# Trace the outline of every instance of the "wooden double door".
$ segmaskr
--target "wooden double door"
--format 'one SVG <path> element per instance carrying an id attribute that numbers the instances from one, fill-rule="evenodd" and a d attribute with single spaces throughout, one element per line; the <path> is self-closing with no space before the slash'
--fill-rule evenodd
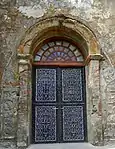
<path id="1" fill-rule="evenodd" d="M 85 142 L 87 139 L 86 112 L 86 106 L 85 89 L 86 91 L 85 82 L 85 74 L 84 67 L 50 67 L 41 67 L 36 66 L 38 67 L 33 67 L 33 71 L 32 96 L 32 142 L 35 143 L 51 143 L 72 142 Z"/>

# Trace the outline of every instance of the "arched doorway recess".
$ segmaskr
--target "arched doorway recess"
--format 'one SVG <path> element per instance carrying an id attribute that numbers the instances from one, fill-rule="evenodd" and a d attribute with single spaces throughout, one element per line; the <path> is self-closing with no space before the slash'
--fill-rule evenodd
<path id="1" fill-rule="evenodd" d="M 46 18 L 41 20 L 34 26 L 28 30 L 19 47 L 18 50 L 19 65 L 20 81 L 24 81 L 23 87 L 20 86 L 19 110 L 18 111 L 19 120 L 18 120 L 17 142 L 17 146 L 26 146 L 31 143 L 31 134 L 32 136 L 31 128 L 32 100 L 32 95 L 31 84 L 32 80 L 31 75 L 31 68 L 32 64 L 49 66 L 52 60 L 55 65 L 64 67 L 68 65 L 72 66 L 82 66 L 86 67 L 86 89 L 87 117 L 88 121 L 87 122 L 88 141 L 92 143 L 98 140 L 93 132 L 95 131 L 93 128 L 95 124 L 91 114 L 94 106 L 98 112 L 97 117 L 101 118 L 101 110 L 98 108 L 100 103 L 100 92 L 99 87 L 100 83 L 99 76 L 99 61 L 102 57 L 98 43 L 96 38 L 92 31 L 88 27 L 82 23 L 70 17 L 60 16 L 55 16 L 51 18 Z M 54 47 L 52 53 L 52 46 L 50 46 L 50 40 L 55 43 L 55 48 Z M 55 50 L 60 47 L 64 47 L 64 49 L 62 48 L 63 53 L 59 50 Z M 25 88 L 27 92 L 23 97 L 23 88 Z M 68 48 L 64 46 L 64 42 L 69 43 Z M 79 48 L 73 51 L 73 53 L 71 49 L 75 47 Z M 70 47 L 70 53 L 66 51 Z M 49 47 L 46 52 L 47 45 Z M 22 135 L 18 135 L 19 131 Z M 29 89 L 29 93 L 28 95 L 28 87 Z M 22 111 L 22 107 L 24 107 Z"/>
<path id="2" fill-rule="evenodd" d="M 58 37 L 59 38 L 51 38 L 44 42 L 44 44 L 40 47 L 36 47 L 35 54 L 33 58 L 33 69 L 32 90 L 33 88 L 32 101 L 32 141 L 34 143 L 50 143 L 79 142 L 85 142 L 87 139 L 86 104 L 85 90 L 86 92 L 85 82 L 84 58 L 81 52 L 76 45 L 66 40 L 66 38 L 62 39 Z"/>

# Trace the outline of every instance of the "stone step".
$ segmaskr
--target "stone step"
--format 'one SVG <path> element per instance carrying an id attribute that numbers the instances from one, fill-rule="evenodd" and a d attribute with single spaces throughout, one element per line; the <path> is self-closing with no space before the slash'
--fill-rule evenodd
<path id="1" fill-rule="evenodd" d="M 52 144 L 37 144 L 31 145 L 26 149 L 115 149 L 115 145 L 113 146 L 93 146 L 92 144 L 88 143 L 56 143 Z"/>

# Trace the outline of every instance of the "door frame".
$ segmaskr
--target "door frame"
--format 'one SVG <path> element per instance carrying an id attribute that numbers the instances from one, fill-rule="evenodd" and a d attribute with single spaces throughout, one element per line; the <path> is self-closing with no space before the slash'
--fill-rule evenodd
<path id="1" fill-rule="evenodd" d="M 83 140 L 79 141 L 80 140 L 76 141 L 64 141 L 62 142 L 62 139 L 61 142 L 57 142 L 59 141 L 61 141 L 59 140 L 57 141 L 57 140 L 54 142 L 50 142 L 50 141 L 46 143 L 59 143 L 75 142 L 86 142 L 88 141 L 87 130 L 87 114 L 86 110 L 87 111 L 86 97 L 86 82 L 85 78 L 86 80 L 85 73 L 85 66 L 81 65 L 83 66 L 76 64 L 72 65 L 68 63 L 67 65 L 64 64 L 63 66 L 63 63 L 57 63 L 57 65 L 49 63 L 51 65 L 33 65 L 32 70 L 32 76 L 33 74 L 32 81 L 32 129 L 31 127 L 32 131 L 32 139 L 31 137 L 32 143 L 37 144 L 37 143 L 37 142 L 34 141 L 35 137 L 34 134 L 35 136 L 35 129 L 34 125 L 35 125 L 33 122 L 33 117 L 35 122 L 35 114 L 34 116 L 35 111 L 34 110 L 35 106 L 33 106 L 34 102 L 34 100 L 33 100 L 35 97 L 36 83 L 35 85 L 36 81 L 36 71 L 37 67 L 38 69 L 47 68 L 45 69 L 50 68 L 48 69 L 52 68 L 57 69 L 59 67 L 61 69 L 65 68 L 65 69 L 69 68 L 74 69 L 81 68 L 82 72 L 82 80 L 83 84 L 82 82 L 82 86 L 83 88 L 84 86 L 85 90 L 82 89 L 84 93 L 83 92 L 83 97 L 84 101 L 83 102 L 84 104 L 83 109 L 84 107 L 83 112 L 84 117 L 83 119 L 84 123 L 83 121 L 84 129 L 84 140 L 82 141 Z M 38 142 L 38 143 L 39 144 L 44 142 Z M 63 125 L 62 119 L 61 121 L 62 125 Z M 57 122 L 56 124 L 56 129 L 57 127 Z M 63 131 L 62 127 L 61 130 L 61 131 Z M 61 104 L 63 103 L 64 104 L 62 101 Z M 77 105 L 77 104 L 78 103 L 74 104 Z M 61 134 L 62 136 L 63 132 Z M 57 137 L 55 138 L 58 139 Z M 55 81 L 57 82 L 57 80 Z M 57 85 L 57 83 L 55 84 Z M 70 102 L 69 104 L 71 104 Z M 57 133 L 55 134 L 57 135 Z M 59 65 L 60 64 L 62 65 Z M 56 75 L 57 77 L 57 74 Z M 56 91 L 57 93 L 57 90 Z"/>
<path id="2" fill-rule="evenodd" d="M 44 17 L 42 18 L 31 27 L 29 28 L 23 37 L 24 38 L 21 38 L 19 46 L 17 48 L 18 69 L 17 72 L 19 75 L 19 87 L 18 92 L 19 96 L 18 101 L 17 120 L 18 118 L 16 137 L 16 144 L 18 148 L 26 147 L 31 144 L 31 115 L 32 109 L 31 105 L 32 93 L 31 85 L 32 81 L 31 75 L 32 69 L 33 55 L 36 45 L 38 45 L 48 38 L 54 37 L 61 36 L 68 39 L 73 41 L 76 43 L 78 38 L 80 40 L 82 36 L 82 40 L 81 45 L 83 45 L 85 54 L 86 55 L 85 60 L 85 65 L 86 71 L 85 69 L 86 77 L 86 84 L 87 114 L 88 142 L 95 144 L 96 143 L 100 144 L 102 140 L 102 136 L 101 127 L 98 127 L 97 123 L 99 123 L 102 127 L 102 123 L 103 113 L 101 108 L 100 110 L 98 105 L 102 104 L 100 90 L 100 60 L 103 60 L 103 56 L 101 52 L 101 48 L 95 34 L 91 28 L 89 26 L 87 22 L 85 22 L 79 18 L 76 18 L 72 16 L 68 16 L 60 14 L 57 17 L 57 14 L 54 14 L 54 16 L 49 16 L 44 19 Z M 94 105 L 97 111 L 98 112 L 92 113 Z M 60 21 L 61 19 L 61 23 L 60 25 Z M 21 84 L 23 81 L 23 85 Z M 55 30 L 55 35 L 54 33 Z"/>

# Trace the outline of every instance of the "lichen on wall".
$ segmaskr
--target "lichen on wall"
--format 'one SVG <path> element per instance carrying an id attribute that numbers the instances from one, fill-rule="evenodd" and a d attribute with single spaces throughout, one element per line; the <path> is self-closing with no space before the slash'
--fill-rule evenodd
<path id="1" fill-rule="evenodd" d="M 25 16 L 30 17 L 38 18 L 44 15 L 45 12 L 46 14 L 48 10 L 50 11 L 52 9 L 59 9 L 57 10 L 64 9 L 69 9 L 71 12 L 71 9 L 84 9 L 86 10 L 92 7 L 90 6 L 93 4 L 93 0 L 77 0 L 79 1 L 73 0 L 46 0 L 42 1 L 35 1 L 31 2 L 31 4 L 27 6 L 25 4 L 24 7 L 22 2 L 22 6 L 20 3 L 20 6 L 18 8 L 19 11 L 25 15 Z"/>
<path id="2" fill-rule="evenodd" d="M 115 0 L 1 0 L 0 3 L 0 64 L 0 77 L 2 80 L 1 90 L 2 89 L 0 98 L 1 106 L 0 113 L 1 117 L 0 126 L 1 124 L 0 131 L 0 136 L 3 142 L 4 138 L 8 143 L 9 139 L 11 142 L 6 144 L 6 148 L 10 144 L 13 146 L 16 144 L 16 133 L 17 129 L 16 126 L 17 112 L 16 114 L 17 108 L 17 103 L 19 90 L 18 89 L 18 84 L 16 84 L 15 76 L 17 71 L 17 49 L 27 30 L 37 22 L 38 22 L 41 17 L 46 16 L 52 16 L 57 13 L 67 15 L 71 15 L 75 17 L 75 18 L 84 22 L 89 26 L 94 33 L 100 45 L 102 54 L 105 60 L 100 63 L 100 83 L 101 97 L 103 105 L 103 144 L 110 144 L 115 142 L 115 90 L 114 86 L 115 82 L 115 25 Z M 0 146 L 5 147 L 5 142 L 4 145 L 1 142 Z M 94 117 L 94 121 L 96 120 Z"/>

